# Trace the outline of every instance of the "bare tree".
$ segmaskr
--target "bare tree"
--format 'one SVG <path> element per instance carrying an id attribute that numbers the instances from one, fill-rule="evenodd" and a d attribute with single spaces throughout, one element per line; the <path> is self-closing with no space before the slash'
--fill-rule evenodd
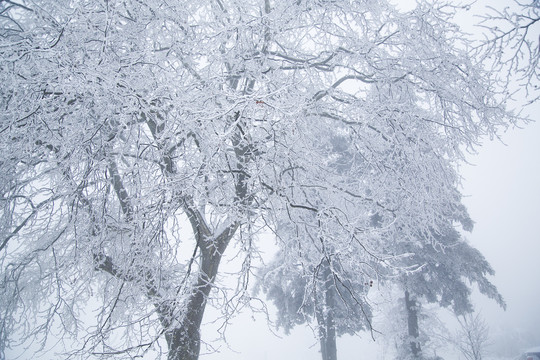
<path id="1" fill-rule="evenodd" d="M 482 317 L 480 313 L 468 313 L 461 315 L 455 315 L 460 327 L 457 332 L 452 342 L 467 360 L 481 360 L 485 353 L 486 347 L 489 343 L 490 336 L 489 333 L 489 327 Z"/>

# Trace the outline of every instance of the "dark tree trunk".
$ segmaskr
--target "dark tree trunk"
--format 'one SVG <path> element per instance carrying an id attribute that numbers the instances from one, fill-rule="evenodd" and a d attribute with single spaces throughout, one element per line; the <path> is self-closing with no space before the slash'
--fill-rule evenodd
<path id="1" fill-rule="evenodd" d="M 334 319 L 335 297 L 335 293 L 330 265 L 326 260 L 322 264 L 322 277 L 324 305 L 317 304 L 316 315 L 319 327 L 319 332 L 322 360 L 337 360 L 336 328 Z"/>
<path id="2" fill-rule="evenodd" d="M 200 327 L 203 317 L 208 296 L 211 290 L 212 285 L 201 276 L 185 310 L 185 315 L 181 324 L 178 328 L 173 329 L 167 333 L 166 337 L 169 349 L 168 360 L 197 360 L 200 352 Z"/>
<path id="3" fill-rule="evenodd" d="M 421 347 L 419 341 L 419 336 L 418 313 L 418 304 L 414 297 L 411 297 L 408 291 L 406 289 L 405 294 L 405 305 L 407 313 L 408 329 L 409 340 L 411 352 L 414 359 L 421 359 Z"/>
<path id="4" fill-rule="evenodd" d="M 191 198 L 178 195 L 180 204 L 185 210 L 192 227 L 201 257 L 197 280 L 193 288 L 187 303 L 179 304 L 173 301 L 160 301 L 153 275 L 147 274 L 146 290 L 149 297 L 154 300 L 160 322 L 163 327 L 168 348 L 168 360 L 197 360 L 200 352 L 200 329 L 208 297 L 213 286 L 223 254 L 232 238 L 241 224 L 234 222 L 219 234 L 213 234 L 204 220 L 204 215 L 197 210 Z M 238 175 L 235 180 L 235 202 L 246 207 L 252 199 L 248 194 L 247 181 L 248 177 L 245 172 L 245 165 L 252 159 L 253 154 L 242 128 L 238 124 L 236 133 L 233 139 L 233 144 L 237 162 Z M 134 210 L 128 193 L 124 185 L 116 163 L 112 160 L 109 165 L 109 171 L 112 177 L 112 183 L 123 213 L 128 223 L 132 222 Z M 122 273 L 114 264 L 113 259 L 106 255 L 97 252 L 94 256 L 96 267 L 116 277 L 129 281 L 133 280 L 132 275 Z M 160 140 L 164 127 L 142 113 L 143 118 L 146 122 L 160 150 L 164 150 L 163 144 Z M 177 171 L 169 151 L 162 158 L 162 172 L 173 181 Z M 239 118 L 240 112 L 235 112 L 234 121 Z M 180 311 L 179 306 L 185 306 Z"/>
<path id="5" fill-rule="evenodd" d="M 201 253 L 201 261 L 197 280 L 186 306 L 182 311 L 178 311 L 177 306 L 169 304 L 158 304 L 157 308 L 161 323 L 165 329 L 165 335 L 168 346 L 168 360 L 197 360 L 200 352 L 200 329 L 208 297 L 213 286 L 223 254 L 239 226 L 238 222 L 233 223 L 220 234 L 213 234 L 206 224 L 204 217 L 196 208 L 190 198 L 183 198 L 183 205 L 193 229 L 197 243 Z M 244 166 L 252 160 L 254 154 L 239 123 L 232 140 L 237 162 L 236 166 L 237 170 L 235 182 L 235 203 L 246 207 L 253 200 L 248 196 L 247 177 Z M 164 155 L 163 164 L 162 170 L 169 176 L 174 176 L 177 172 L 171 155 Z M 158 141 L 163 130 L 151 119 L 147 119 L 148 126 L 154 137 Z M 180 324 L 174 327 L 171 323 L 172 319 L 177 319 Z M 236 112 L 233 117 L 234 122 L 239 119 L 240 113 Z M 122 203 L 122 196 L 119 192 L 119 199 Z"/>
<path id="6" fill-rule="evenodd" d="M 184 315 L 179 326 L 166 332 L 166 338 L 168 346 L 168 360 L 197 360 L 200 352 L 200 328 L 208 298 L 218 271 L 219 265 L 224 252 L 239 225 L 234 224 L 212 241 L 212 245 L 201 247 L 201 261 L 197 283 L 194 287 L 186 308 L 183 311 Z"/>

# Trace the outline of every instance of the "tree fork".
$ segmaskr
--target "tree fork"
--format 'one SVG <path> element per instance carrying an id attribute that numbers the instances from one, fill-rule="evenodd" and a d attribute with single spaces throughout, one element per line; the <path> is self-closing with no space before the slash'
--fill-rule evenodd
<path id="1" fill-rule="evenodd" d="M 212 241 L 211 245 L 207 247 L 201 247 L 201 263 L 197 283 L 194 288 L 187 305 L 185 315 L 182 320 L 180 326 L 169 331 L 166 336 L 169 351 L 168 360 L 197 360 L 200 352 L 200 329 L 206 306 L 208 297 L 212 289 L 219 267 L 224 252 L 239 226 L 239 222 L 235 222 L 228 227 L 219 235 L 214 239 L 205 241 Z"/>

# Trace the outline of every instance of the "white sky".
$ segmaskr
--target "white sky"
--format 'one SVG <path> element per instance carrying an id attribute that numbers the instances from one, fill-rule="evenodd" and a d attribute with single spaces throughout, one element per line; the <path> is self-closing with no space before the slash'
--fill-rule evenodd
<path id="1" fill-rule="evenodd" d="M 480 151 L 479 155 L 471 161 L 476 165 L 464 168 L 462 173 L 465 178 L 464 193 L 471 195 L 465 200 L 472 217 L 476 222 L 474 231 L 468 237 L 472 244 L 481 251 L 496 271 L 493 281 L 506 300 L 508 307 L 505 313 L 491 302 L 479 298 L 478 307 L 495 329 L 499 326 L 509 329 L 534 331 L 536 345 L 540 345 L 540 334 L 538 327 L 540 320 L 540 149 L 540 104 L 536 103 L 530 116 L 538 122 L 528 125 L 523 129 L 511 131 L 502 137 L 507 146 L 497 142 L 486 143 Z"/>

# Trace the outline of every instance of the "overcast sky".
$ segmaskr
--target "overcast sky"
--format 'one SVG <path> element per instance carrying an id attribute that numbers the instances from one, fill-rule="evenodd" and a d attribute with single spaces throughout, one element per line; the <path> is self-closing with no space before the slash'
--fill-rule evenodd
<path id="1" fill-rule="evenodd" d="M 538 122 L 527 125 L 524 129 L 511 131 L 504 135 L 503 140 L 507 146 L 497 142 L 487 142 L 472 161 L 476 165 L 465 167 L 462 172 L 465 179 L 464 193 L 470 196 L 464 200 L 476 224 L 473 233 L 468 236 L 472 244 L 482 252 L 496 271 L 493 281 L 507 301 L 508 309 L 504 312 L 491 302 L 479 300 L 478 306 L 494 327 L 503 325 L 509 329 L 534 331 L 536 345 L 540 346 L 540 333 L 537 328 L 540 323 L 540 150 L 540 104 L 536 103 L 531 112 Z"/>

